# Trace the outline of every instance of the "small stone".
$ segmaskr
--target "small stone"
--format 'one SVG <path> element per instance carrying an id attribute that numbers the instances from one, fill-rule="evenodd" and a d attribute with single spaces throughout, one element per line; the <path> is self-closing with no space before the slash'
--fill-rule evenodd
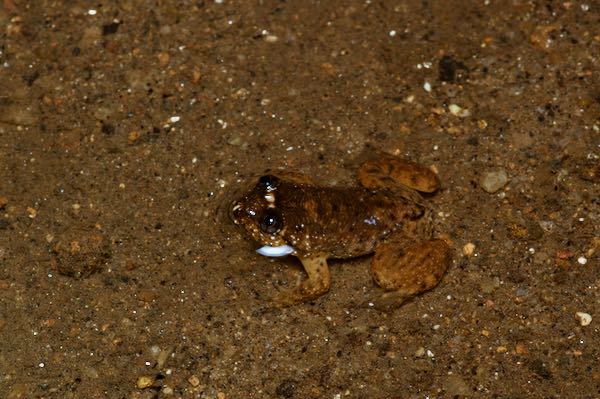
<path id="1" fill-rule="evenodd" d="M 161 66 L 166 66 L 170 61 L 170 57 L 169 53 L 165 52 L 159 52 L 156 56 Z"/>
<path id="2" fill-rule="evenodd" d="M 524 344 L 520 343 L 515 346 L 515 352 L 520 355 L 529 353 L 527 348 Z"/>
<path id="3" fill-rule="evenodd" d="M 564 260 L 567 260 L 573 257 L 575 254 L 574 252 L 567 249 L 556 250 L 556 258 Z"/>
<path id="4" fill-rule="evenodd" d="M 232 96 L 235 99 L 243 99 L 247 98 L 250 93 L 246 88 L 241 88 L 234 92 Z"/>
<path id="5" fill-rule="evenodd" d="M 231 145 L 232 146 L 242 146 L 245 144 L 243 140 L 239 135 L 235 134 L 234 134 L 227 140 L 227 144 Z"/>
<path id="6" fill-rule="evenodd" d="M 465 118 L 471 115 L 470 111 L 467 109 L 463 108 L 456 104 L 449 104 L 448 108 L 451 114 L 460 118 Z"/>
<path id="7" fill-rule="evenodd" d="M 576 317 L 579 319 L 581 326 L 586 326 L 590 324 L 592 320 L 592 316 L 590 314 L 583 312 L 576 312 Z"/>
<path id="8" fill-rule="evenodd" d="M 584 257 L 582 256 L 577 259 L 577 260 L 579 264 L 583 265 L 587 264 L 587 259 Z"/>
<path id="9" fill-rule="evenodd" d="M 149 387 L 153 385 L 154 383 L 154 377 L 150 376 L 140 376 L 137 380 L 136 384 L 138 389 L 144 389 Z"/>
<path id="10" fill-rule="evenodd" d="M 470 242 L 463 246 L 463 254 L 466 256 L 472 256 L 474 252 L 475 248 L 475 244 L 474 244 Z"/>
<path id="11" fill-rule="evenodd" d="M 170 347 L 165 349 L 164 349 L 158 354 L 157 361 L 157 366 L 155 366 L 159 369 L 162 369 L 165 365 L 168 359 L 172 352 L 172 348 Z"/>
<path id="12" fill-rule="evenodd" d="M 188 381 L 192 386 L 197 387 L 200 383 L 200 382 L 199 378 L 195 375 L 191 375 L 188 379 Z"/>
<path id="13" fill-rule="evenodd" d="M 486 172 L 480 182 L 481 186 L 486 192 L 490 193 L 494 193 L 503 187 L 508 183 L 508 175 L 505 170 L 501 169 L 501 170 Z"/>
<path id="14" fill-rule="evenodd" d="M 139 131 L 135 130 L 133 131 L 131 131 L 128 135 L 127 141 L 128 145 L 132 145 L 137 142 L 140 137 L 141 137 L 141 133 Z"/>
<path id="15" fill-rule="evenodd" d="M 31 207 L 27 207 L 28 217 L 32 219 L 36 218 L 37 214 L 37 210 L 36 209 Z"/>
<path id="16" fill-rule="evenodd" d="M 275 43 L 280 39 L 275 35 L 268 35 L 266 36 L 265 37 L 265 41 L 268 43 Z"/>

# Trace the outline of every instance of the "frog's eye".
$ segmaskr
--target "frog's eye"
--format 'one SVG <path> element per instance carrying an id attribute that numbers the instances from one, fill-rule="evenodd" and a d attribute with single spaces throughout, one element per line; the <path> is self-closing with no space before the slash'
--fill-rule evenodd
<path id="1" fill-rule="evenodd" d="M 283 226 L 283 221 L 281 215 L 276 210 L 272 209 L 268 209 L 265 214 L 260 224 L 260 229 L 264 232 L 268 234 L 274 234 L 280 231 Z"/>
<path id="2" fill-rule="evenodd" d="M 258 185 L 262 188 L 267 190 L 268 191 L 272 191 L 276 189 L 276 185 L 279 179 L 275 176 L 271 175 L 264 175 L 259 178 Z"/>

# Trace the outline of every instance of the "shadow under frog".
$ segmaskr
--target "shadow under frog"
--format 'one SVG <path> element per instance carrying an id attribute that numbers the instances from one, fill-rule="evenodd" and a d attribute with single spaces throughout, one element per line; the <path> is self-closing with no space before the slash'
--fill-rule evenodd
<path id="1" fill-rule="evenodd" d="M 423 205 L 423 199 L 418 192 L 432 193 L 439 188 L 439 180 L 433 171 L 413 162 L 385 156 L 378 159 L 365 161 L 360 167 L 358 173 L 359 186 L 347 188 L 315 185 L 304 175 L 284 173 L 270 174 L 260 177 L 256 185 L 231 206 L 230 215 L 235 224 L 239 225 L 262 246 L 257 252 L 266 256 L 279 256 L 292 255 L 299 258 L 308 276 L 298 287 L 280 294 L 276 300 L 277 304 L 285 306 L 315 299 L 330 289 L 330 274 L 327 262 L 329 258 L 351 258 L 375 252 L 371 264 L 371 274 L 375 282 L 386 291 L 381 297 L 372 301 L 372 306 L 384 309 L 398 306 L 408 299 L 437 285 L 451 262 L 450 249 L 446 241 L 432 238 L 431 211 Z"/>

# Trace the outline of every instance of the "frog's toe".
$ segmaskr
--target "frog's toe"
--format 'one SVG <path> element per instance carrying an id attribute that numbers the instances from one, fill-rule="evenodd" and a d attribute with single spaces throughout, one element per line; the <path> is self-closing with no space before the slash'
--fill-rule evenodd
<path id="1" fill-rule="evenodd" d="M 394 245 L 383 244 L 377 251 L 371 265 L 371 271 L 374 281 L 381 287 L 387 291 L 379 300 L 372 303 L 380 302 L 383 307 L 395 307 L 400 305 L 408 299 L 420 293 L 431 289 L 437 285 L 451 262 L 450 248 L 444 240 L 435 239 L 410 245 L 406 249 L 398 248 Z"/>
<path id="2" fill-rule="evenodd" d="M 433 171 L 417 163 L 389 156 L 365 161 L 360 167 L 358 173 L 358 179 L 364 187 L 372 188 L 389 187 L 399 184 L 421 192 L 431 193 L 437 190 L 440 184 L 438 177 Z"/>
<path id="3" fill-rule="evenodd" d="M 309 280 L 307 280 L 294 289 L 281 291 L 274 295 L 272 301 L 275 306 L 280 307 L 286 307 L 301 303 L 307 302 L 315 299 L 326 293 L 329 289 L 329 285 L 317 284 Z"/>
<path id="4" fill-rule="evenodd" d="M 400 306 L 415 295 L 413 291 L 399 290 L 384 293 L 375 298 L 363 303 L 363 307 L 370 309 L 375 309 L 381 312 L 387 312 L 392 311 Z"/>
<path id="5" fill-rule="evenodd" d="M 317 298 L 329 291 L 330 285 L 330 274 L 326 259 L 327 258 L 321 255 L 307 258 L 300 258 L 304 268 L 307 273 L 308 278 L 295 288 L 291 290 L 283 291 L 277 294 L 276 302 L 282 307 L 290 306 L 295 304 L 309 301 Z"/>

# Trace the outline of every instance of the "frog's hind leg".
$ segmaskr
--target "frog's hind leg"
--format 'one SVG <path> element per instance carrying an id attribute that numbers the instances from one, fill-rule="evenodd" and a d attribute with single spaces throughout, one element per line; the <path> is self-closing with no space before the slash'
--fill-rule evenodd
<path id="1" fill-rule="evenodd" d="M 416 242 L 405 235 L 394 235 L 376 248 L 375 255 L 371 264 L 371 273 L 375 282 L 387 292 L 368 304 L 382 310 L 388 310 L 399 306 L 407 300 L 420 293 L 431 289 L 437 285 L 451 262 L 450 247 L 443 239 L 432 239 L 420 242 Z"/>
<path id="2" fill-rule="evenodd" d="M 299 303 L 309 301 L 315 299 L 324 294 L 330 289 L 330 273 L 325 256 L 315 256 L 306 258 L 300 258 L 303 266 L 309 277 L 294 289 L 280 293 L 276 301 L 278 306 L 288 306 Z"/>
<path id="3" fill-rule="evenodd" d="M 422 192 L 431 193 L 437 190 L 440 184 L 437 175 L 431 170 L 421 165 L 414 162 L 397 158 L 390 156 L 385 156 L 380 158 L 368 160 L 362 163 L 358 171 L 358 178 L 362 186 L 369 188 L 376 188 L 405 187 Z"/>

